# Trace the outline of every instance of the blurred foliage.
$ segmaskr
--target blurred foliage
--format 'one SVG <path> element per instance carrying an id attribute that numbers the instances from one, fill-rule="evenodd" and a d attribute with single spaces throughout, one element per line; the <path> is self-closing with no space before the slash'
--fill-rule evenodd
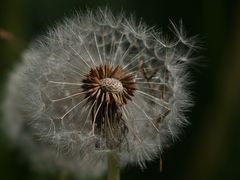
<path id="1" fill-rule="evenodd" d="M 1 92 L 3 92 L 8 73 L 13 69 L 15 63 L 19 61 L 22 52 L 34 38 L 42 34 L 50 27 L 65 16 L 69 16 L 76 11 L 85 11 L 87 7 L 91 9 L 107 5 L 114 11 L 119 11 L 122 9 L 129 13 L 134 13 L 136 17 L 141 18 L 150 25 L 156 25 L 156 27 L 167 31 L 169 24 L 169 19 L 177 23 L 182 18 L 188 35 L 192 35 L 199 34 L 200 39 L 203 49 L 199 50 L 196 55 L 201 56 L 192 69 L 192 79 L 194 83 L 192 87 L 195 105 L 192 109 L 192 112 L 188 114 L 191 125 L 185 129 L 185 133 L 181 137 L 175 144 L 162 155 L 163 161 L 163 172 L 159 173 L 159 159 L 148 164 L 147 168 L 143 171 L 136 167 L 127 167 L 122 173 L 122 180 L 132 179 L 162 179 L 207 180 L 240 179 L 239 169 L 240 153 L 240 113 L 239 109 L 240 105 L 240 12 L 240 2 L 229 0 L 166 0 L 148 0 L 146 1 L 134 0 L 43 0 L 39 1 L 35 0 L 0 0 L 0 86 Z M 32 170 L 29 163 L 21 157 L 20 152 L 16 149 L 12 149 L 3 134 L 0 131 L 0 179 L 9 180 L 22 180 L 59 179 L 58 175 L 43 174 Z"/>

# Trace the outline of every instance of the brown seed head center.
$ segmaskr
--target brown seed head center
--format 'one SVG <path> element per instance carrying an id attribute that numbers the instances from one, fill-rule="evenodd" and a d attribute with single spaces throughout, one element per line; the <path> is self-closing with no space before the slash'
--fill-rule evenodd
<path id="1" fill-rule="evenodd" d="M 127 104 L 127 102 L 131 100 L 134 95 L 134 91 L 136 90 L 136 86 L 134 81 L 134 77 L 126 71 L 120 67 L 112 67 L 108 65 L 101 65 L 91 70 L 86 74 L 82 81 L 83 85 L 82 86 L 83 92 L 87 93 L 86 94 L 85 98 L 87 98 L 89 102 L 104 109 L 104 113 L 108 112 L 109 113 L 115 111 L 120 107 Z"/>
<path id="2" fill-rule="evenodd" d="M 127 105 L 128 101 L 131 101 L 134 95 L 134 91 L 136 90 L 136 85 L 133 76 L 125 70 L 119 66 L 114 67 L 107 65 L 100 65 L 100 66 L 90 69 L 89 73 L 85 75 L 85 76 L 82 80 L 83 85 L 81 86 L 82 90 L 85 94 L 85 97 L 90 105 L 90 111 L 92 123 L 92 128 L 91 132 L 98 134 L 102 136 L 107 139 L 106 144 L 108 148 L 114 149 L 119 146 L 122 139 L 124 135 L 125 138 L 125 133 L 127 133 L 128 129 L 123 119 L 121 107 Z M 96 147 L 100 146 L 96 142 Z"/>
<path id="3" fill-rule="evenodd" d="M 122 93 L 124 89 L 122 83 L 118 80 L 114 78 L 105 78 L 100 80 L 100 85 L 103 91 L 107 92 L 116 93 Z"/>

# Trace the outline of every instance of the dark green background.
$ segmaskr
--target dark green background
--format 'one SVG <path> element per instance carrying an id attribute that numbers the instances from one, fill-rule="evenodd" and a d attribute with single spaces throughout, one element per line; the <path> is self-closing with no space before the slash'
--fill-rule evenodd
<path id="1" fill-rule="evenodd" d="M 0 83 L 2 92 L 8 73 L 13 69 L 14 65 L 18 60 L 21 53 L 34 38 L 44 33 L 49 26 L 53 26 L 55 22 L 60 20 L 65 16 L 71 15 L 76 10 L 84 10 L 87 6 L 91 9 L 100 6 L 108 5 L 113 11 L 122 9 L 129 13 L 134 13 L 138 18 L 142 17 L 145 22 L 150 25 L 155 25 L 159 28 L 168 31 L 169 19 L 177 23 L 181 18 L 185 26 L 187 34 L 192 35 L 199 34 L 201 44 L 203 48 L 197 52 L 197 56 L 201 56 L 197 64 L 192 69 L 192 78 L 194 82 L 191 88 L 194 95 L 195 106 L 188 115 L 191 125 L 186 128 L 179 141 L 177 142 L 163 154 L 163 172 L 159 174 L 159 159 L 153 162 L 148 164 L 147 168 L 143 171 L 136 167 L 127 167 L 122 173 L 122 180 L 156 179 L 199 180 L 220 180 L 227 179 L 234 180 L 240 179 L 240 92 L 240 1 L 235 2 L 230 0 L 149 0 L 142 1 L 136 0 L 30 0 L 0 0 L 0 28 L 10 32 L 14 38 L 0 37 Z M 46 174 L 33 171 L 30 164 L 25 160 L 21 158 L 20 153 L 17 149 L 11 149 L 2 132 L 0 132 L 0 179 L 7 180 L 24 180 L 59 179 L 59 175 Z M 67 179 L 74 179 L 72 176 Z"/>

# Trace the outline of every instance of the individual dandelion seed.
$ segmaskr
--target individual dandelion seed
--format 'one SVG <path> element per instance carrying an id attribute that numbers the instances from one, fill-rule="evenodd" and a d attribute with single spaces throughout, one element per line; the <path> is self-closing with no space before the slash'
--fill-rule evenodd
<path id="1" fill-rule="evenodd" d="M 44 37 L 39 38 L 24 54 L 22 64 L 9 80 L 9 91 L 6 98 L 5 108 L 6 120 L 10 125 L 6 128 L 11 133 L 12 126 L 16 124 L 19 134 L 15 134 L 15 138 L 22 138 L 24 146 L 30 146 L 34 149 L 42 148 L 51 153 L 45 153 L 46 157 L 51 157 L 54 153 L 58 156 L 52 160 L 62 162 L 57 164 L 60 168 L 65 160 L 75 173 L 80 166 L 84 169 L 95 171 L 96 163 L 101 167 L 105 167 L 107 156 L 113 154 L 122 166 L 133 162 L 144 168 L 146 161 L 152 160 L 159 155 L 172 139 L 177 137 L 179 129 L 187 123 L 184 113 L 191 104 L 189 94 L 186 89 L 188 82 L 188 76 L 187 69 L 192 51 L 195 47 L 193 40 L 187 38 L 180 27 L 179 31 L 172 23 L 175 37 L 172 41 L 165 38 L 162 34 L 142 23 L 138 23 L 131 17 L 127 19 L 123 13 L 115 17 L 108 9 L 100 10 L 94 13 L 90 11 L 85 14 L 77 15 L 58 24 Z M 21 132 L 28 141 L 21 137 Z"/>

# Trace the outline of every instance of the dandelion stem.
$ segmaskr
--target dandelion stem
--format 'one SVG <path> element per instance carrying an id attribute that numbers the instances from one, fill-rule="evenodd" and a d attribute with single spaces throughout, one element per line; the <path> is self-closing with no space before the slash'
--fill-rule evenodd
<path id="1" fill-rule="evenodd" d="M 120 173 L 119 158 L 117 154 L 113 152 L 114 153 L 109 153 L 108 156 L 108 180 L 120 180 Z"/>

